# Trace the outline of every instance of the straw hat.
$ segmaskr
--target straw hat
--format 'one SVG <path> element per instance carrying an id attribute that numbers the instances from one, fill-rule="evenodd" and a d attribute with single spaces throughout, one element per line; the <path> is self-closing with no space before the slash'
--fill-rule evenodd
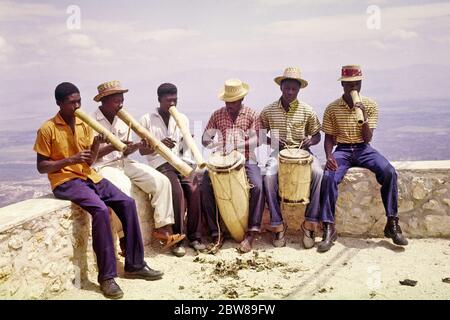
<path id="1" fill-rule="evenodd" d="M 218 96 L 219 98 L 220 99 L 226 102 L 233 102 L 241 99 L 247 95 L 249 90 L 249 85 L 245 83 L 238 79 L 228 79 L 230 80 L 226 80 L 224 87 L 221 91 Z"/>
<path id="2" fill-rule="evenodd" d="M 94 101 L 98 102 L 104 97 L 115 94 L 128 92 L 128 89 L 123 89 L 120 82 L 116 80 L 112 81 L 111 81 L 100 84 L 97 88 L 98 90 L 98 94 L 94 97 Z"/>
<path id="3" fill-rule="evenodd" d="M 300 88 L 304 88 L 308 85 L 308 81 L 305 80 L 301 78 L 301 73 L 299 68 L 295 67 L 289 67 L 284 70 L 284 74 L 273 79 L 279 85 L 281 85 L 281 82 L 286 79 L 292 79 L 296 80 L 300 82 L 301 86 Z"/>
<path id="4" fill-rule="evenodd" d="M 342 77 L 337 80 L 340 81 L 358 81 L 363 79 L 361 68 L 359 65 L 347 65 L 342 67 L 341 76 Z"/>

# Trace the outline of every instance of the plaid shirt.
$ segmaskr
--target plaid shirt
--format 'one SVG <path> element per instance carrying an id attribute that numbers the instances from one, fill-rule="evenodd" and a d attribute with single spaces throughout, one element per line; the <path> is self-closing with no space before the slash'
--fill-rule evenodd
<path id="1" fill-rule="evenodd" d="M 213 113 L 209 120 L 204 133 L 208 130 L 218 130 L 219 135 L 218 140 L 224 147 L 229 144 L 233 144 L 235 146 L 239 143 L 250 140 L 249 139 L 251 131 L 255 134 L 259 134 L 260 126 L 257 113 L 252 109 L 243 105 L 234 123 L 233 122 L 225 107 L 223 107 Z M 246 145 L 245 152 L 245 157 L 247 161 L 251 159 L 256 161 L 256 157 L 253 147 L 251 151 Z M 213 137 L 218 132 L 211 132 Z"/>

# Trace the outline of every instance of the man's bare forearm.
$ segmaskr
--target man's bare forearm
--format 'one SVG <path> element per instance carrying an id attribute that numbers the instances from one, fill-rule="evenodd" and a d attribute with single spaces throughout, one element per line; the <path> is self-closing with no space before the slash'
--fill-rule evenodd
<path id="1" fill-rule="evenodd" d="M 102 158 L 112 152 L 116 150 L 113 145 L 109 144 L 100 148 L 99 149 L 98 153 L 97 158 Z"/>
<path id="2" fill-rule="evenodd" d="M 59 160 L 39 159 L 39 154 L 38 156 L 37 169 L 39 173 L 44 174 L 46 174 L 56 172 L 67 166 L 74 164 L 72 158 L 67 158 Z"/>
<path id="3" fill-rule="evenodd" d="M 334 145 L 334 137 L 330 135 L 326 134 L 325 135 L 324 149 L 326 156 L 327 160 L 332 154 L 333 149 Z"/>

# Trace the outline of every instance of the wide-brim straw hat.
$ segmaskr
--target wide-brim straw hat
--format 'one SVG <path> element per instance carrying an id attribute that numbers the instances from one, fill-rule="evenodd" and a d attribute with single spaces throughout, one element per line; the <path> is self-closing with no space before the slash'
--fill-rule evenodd
<path id="1" fill-rule="evenodd" d="M 100 84 L 97 88 L 98 90 L 98 94 L 94 97 L 94 101 L 98 102 L 103 98 L 107 96 L 119 93 L 124 93 L 128 92 L 128 89 L 126 89 L 122 88 L 121 84 L 119 81 L 115 80 L 111 81 Z"/>
<path id="2" fill-rule="evenodd" d="M 341 77 L 337 80 L 340 81 L 356 81 L 363 80 L 362 71 L 360 66 L 358 65 L 345 65 L 347 66 L 343 66 L 341 72 Z"/>
<path id="3" fill-rule="evenodd" d="M 299 68 L 297 67 L 289 67 L 284 70 L 284 74 L 273 79 L 279 85 L 281 85 L 281 82 L 286 79 L 291 79 L 296 80 L 300 82 L 301 86 L 300 88 L 304 88 L 308 85 L 308 81 L 304 79 L 301 78 L 301 72 Z"/>
<path id="4" fill-rule="evenodd" d="M 249 85 L 245 83 L 238 79 L 228 79 L 230 80 L 226 80 L 224 87 L 220 92 L 218 96 L 219 98 L 220 99 L 226 102 L 234 102 L 243 98 L 248 94 L 249 90 Z"/>

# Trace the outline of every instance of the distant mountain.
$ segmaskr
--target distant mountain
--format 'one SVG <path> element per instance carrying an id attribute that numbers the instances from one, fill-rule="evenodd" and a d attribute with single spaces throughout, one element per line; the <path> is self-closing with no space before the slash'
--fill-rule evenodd
<path id="1" fill-rule="evenodd" d="M 177 85 L 179 89 L 179 108 L 190 116 L 200 112 L 210 113 L 224 104 L 217 97 L 218 93 L 226 79 L 236 77 L 250 84 L 250 91 L 244 102 L 257 110 L 261 110 L 265 106 L 278 98 L 281 94 L 278 86 L 273 82 L 273 78 L 281 74 L 283 70 L 261 71 L 214 69 L 203 68 L 183 72 L 169 73 L 163 78 L 151 75 L 151 71 L 144 70 L 134 75 L 128 75 L 123 81 L 130 90 L 125 96 L 125 105 L 136 118 L 147 112 L 152 111 L 157 106 L 156 87 L 163 82 L 171 82 Z M 446 99 L 450 101 L 450 66 L 442 66 L 430 64 L 424 64 L 392 69 L 380 70 L 364 69 L 363 94 L 372 97 L 381 104 L 394 101 L 402 101 L 436 99 Z M 40 83 L 36 83 L 36 87 L 33 92 L 11 91 L 2 105 L 2 116 L 0 123 L 1 130 L 36 130 L 41 123 L 55 114 L 58 109 L 53 98 L 53 93 L 46 81 L 43 88 L 39 88 Z M 326 105 L 342 94 L 342 90 L 339 81 L 339 66 L 334 70 L 311 71 L 305 65 L 303 75 L 309 82 L 309 86 L 300 92 L 300 98 L 313 106 L 321 116 Z M 82 92 L 82 107 L 89 112 L 94 111 L 97 105 L 91 98 L 95 95 L 96 87 L 91 78 L 88 83 L 78 83 Z"/>

